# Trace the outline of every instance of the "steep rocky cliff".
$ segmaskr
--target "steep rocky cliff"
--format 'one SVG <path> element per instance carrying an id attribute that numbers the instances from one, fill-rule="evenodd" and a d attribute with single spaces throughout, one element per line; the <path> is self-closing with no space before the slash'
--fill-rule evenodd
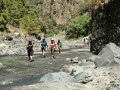
<path id="1" fill-rule="evenodd" d="M 80 3 L 84 1 L 85 0 L 41 0 L 43 1 L 38 0 L 37 6 L 37 10 L 39 18 L 42 18 L 44 22 L 45 18 L 47 22 L 48 21 L 53 20 L 58 24 L 67 24 L 74 15 L 79 12 L 80 7 Z"/>
<path id="2" fill-rule="evenodd" d="M 107 0 L 101 1 L 103 0 L 97 0 L 94 7 L 92 19 L 93 20 L 92 29 L 93 30 L 92 35 L 92 41 L 91 45 L 92 43 L 91 51 L 95 51 L 95 53 L 98 53 L 104 46 L 110 42 L 112 42 L 118 45 L 120 45 L 120 21 L 119 23 L 120 15 L 120 1 L 118 0 Z"/>

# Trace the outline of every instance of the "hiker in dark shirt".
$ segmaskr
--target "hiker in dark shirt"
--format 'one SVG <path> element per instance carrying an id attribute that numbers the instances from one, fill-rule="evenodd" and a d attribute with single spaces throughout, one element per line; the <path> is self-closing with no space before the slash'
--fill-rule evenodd
<path id="1" fill-rule="evenodd" d="M 60 54 L 61 52 L 62 44 L 60 40 L 58 40 L 57 44 L 58 46 L 58 50 Z"/>
<path id="2" fill-rule="evenodd" d="M 34 43 L 32 39 L 32 38 L 31 36 L 28 40 L 27 48 L 28 56 L 28 61 L 31 61 L 32 63 L 33 59 L 32 61 L 33 57 L 33 47 Z"/>

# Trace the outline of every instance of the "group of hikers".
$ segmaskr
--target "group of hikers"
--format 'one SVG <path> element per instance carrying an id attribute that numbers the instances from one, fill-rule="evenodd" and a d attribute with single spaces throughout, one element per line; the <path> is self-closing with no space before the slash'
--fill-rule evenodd
<path id="1" fill-rule="evenodd" d="M 40 42 L 42 54 L 43 58 L 46 57 L 45 53 L 48 48 L 50 48 L 50 52 L 53 58 L 55 58 L 55 54 L 56 48 L 57 46 L 58 48 L 59 53 L 61 53 L 62 44 L 60 40 L 57 41 L 57 45 L 54 39 L 52 37 L 50 42 L 49 46 L 45 38 L 43 38 Z M 33 47 L 35 43 L 34 42 L 32 39 L 33 38 L 29 38 L 27 46 L 28 57 L 28 61 L 31 61 L 32 63 L 33 59 L 32 60 L 33 57 Z"/>

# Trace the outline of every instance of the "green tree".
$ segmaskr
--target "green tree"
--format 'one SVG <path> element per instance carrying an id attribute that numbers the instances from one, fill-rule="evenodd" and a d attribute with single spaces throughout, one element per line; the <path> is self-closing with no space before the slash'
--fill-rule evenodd
<path id="1" fill-rule="evenodd" d="M 0 31 L 3 31 L 1 32 L 5 31 L 6 27 L 6 20 L 5 19 L 1 14 L 0 19 Z"/>
<path id="2" fill-rule="evenodd" d="M 40 25 L 40 21 L 38 20 L 39 19 L 34 16 L 30 15 L 27 15 L 25 16 L 22 18 L 21 18 L 20 22 L 20 26 L 21 28 L 29 33 L 40 33 L 41 28 Z"/>
<path id="3" fill-rule="evenodd" d="M 35 7 L 34 7 L 25 3 L 28 1 L 24 0 L 0 0 L 0 27 L 1 31 L 4 31 L 6 28 L 6 24 L 9 24 L 15 27 L 21 28 L 25 30 L 26 32 L 29 31 L 29 33 L 34 32 L 39 32 L 40 30 L 40 26 L 39 22 L 40 23 L 38 18 L 37 15 Z M 34 0 L 36 1 L 38 0 Z"/>
<path id="4" fill-rule="evenodd" d="M 90 25 L 90 17 L 87 15 L 83 15 L 81 16 L 77 16 L 73 19 L 71 21 L 68 27 L 67 26 L 66 34 L 66 38 L 70 39 L 73 38 L 78 38 L 82 35 L 84 35 L 86 30 L 87 30 Z"/>

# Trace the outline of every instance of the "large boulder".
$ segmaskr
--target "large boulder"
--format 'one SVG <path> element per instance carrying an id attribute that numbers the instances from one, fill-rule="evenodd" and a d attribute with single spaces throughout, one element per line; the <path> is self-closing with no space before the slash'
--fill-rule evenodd
<path id="1" fill-rule="evenodd" d="M 96 67 L 103 66 L 109 66 L 120 65 L 120 48 L 113 43 L 110 43 L 106 45 L 100 52 L 97 57 L 95 56 L 92 58 L 89 59 L 94 62 L 96 62 L 94 63 L 98 66 Z"/>

